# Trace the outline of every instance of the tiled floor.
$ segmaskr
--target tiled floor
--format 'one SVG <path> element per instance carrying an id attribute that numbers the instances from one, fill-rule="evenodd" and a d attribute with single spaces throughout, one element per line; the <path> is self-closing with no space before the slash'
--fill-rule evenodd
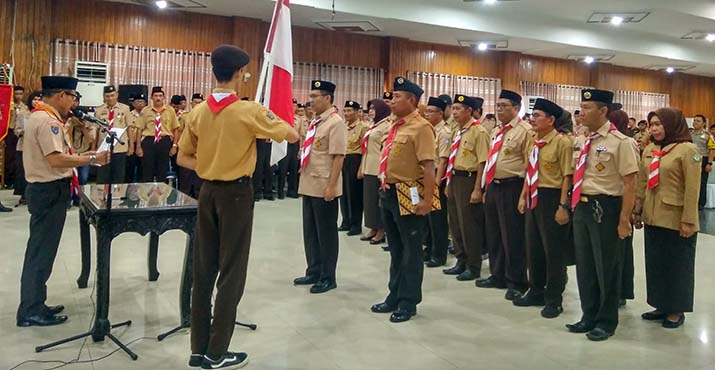
<path id="1" fill-rule="evenodd" d="M 390 324 L 387 316 L 370 313 L 369 306 L 385 297 L 389 256 L 378 248 L 342 234 L 337 289 L 322 296 L 310 295 L 306 288 L 292 286 L 291 280 L 302 273 L 305 265 L 301 240 L 300 202 L 293 200 L 277 202 L 261 202 L 257 205 L 247 291 L 239 307 L 239 319 L 258 323 L 258 331 L 236 328 L 232 348 L 247 351 L 251 356 L 248 368 L 257 370 L 400 369 L 448 370 L 453 369 L 622 369 L 715 370 L 715 238 L 704 234 L 699 235 L 696 288 L 696 312 L 688 316 L 685 326 L 672 332 L 641 320 L 639 314 L 650 308 L 646 305 L 641 232 L 635 235 L 637 299 L 621 311 L 621 326 L 613 339 L 603 343 L 591 343 L 582 335 L 569 334 L 563 326 L 580 318 L 574 269 L 570 267 L 564 314 L 555 320 L 542 319 L 537 308 L 516 308 L 503 299 L 503 291 L 482 290 L 442 275 L 438 269 L 425 271 L 424 300 L 416 317 L 406 324 Z M 49 303 L 65 305 L 71 321 L 59 327 L 20 329 L 15 327 L 15 312 L 18 301 L 19 278 L 28 230 L 27 208 L 19 208 L 10 214 L 0 214 L 0 279 L 5 283 L 0 286 L 0 369 L 7 369 L 27 359 L 68 361 L 76 357 L 83 343 L 76 341 L 36 355 L 33 347 L 87 330 L 92 313 L 91 289 L 78 290 L 74 282 L 80 270 L 77 209 L 70 211 L 60 251 L 49 286 Z M 116 322 L 133 319 L 133 326 L 114 332 L 125 342 L 142 337 L 153 337 L 178 323 L 178 291 L 185 236 L 178 231 L 162 236 L 159 259 L 160 281 L 150 284 L 146 279 L 146 238 L 131 234 L 122 235 L 113 243 L 111 320 Z M 185 369 L 189 353 L 189 337 L 185 331 L 162 342 L 147 338 L 129 346 L 141 356 L 134 363 L 122 351 L 97 363 L 72 365 L 69 369 Z M 96 359 L 115 350 L 113 342 L 95 344 L 88 340 L 81 354 L 83 360 Z M 19 369 L 45 369 L 57 364 L 31 363 Z M 0 197 L 5 205 L 16 203 L 8 191 L 2 191 Z M 482 273 L 488 274 L 486 263 Z"/>

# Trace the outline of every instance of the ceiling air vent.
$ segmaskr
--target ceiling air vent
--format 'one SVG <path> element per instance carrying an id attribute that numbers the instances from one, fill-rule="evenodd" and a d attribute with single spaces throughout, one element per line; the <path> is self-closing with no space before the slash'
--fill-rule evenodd
<path id="1" fill-rule="evenodd" d="M 670 73 L 677 71 L 680 72 L 689 70 L 695 68 L 695 66 L 693 65 L 651 65 L 645 68 L 649 69 L 647 70 L 663 71 L 667 71 Z M 673 69 L 671 70 L 669 72 L 669 69 Z"/>
<path id="2" fill-rule="evenodd" d="M 590 17 L 587 22 L 590 23 L 597 23 L 606 24 L 611 23 L 614 18 L 618 17 L 622 20 L 618 24 L 633 23 L 639 23 L 648 16 L 650 12 L 594 12 Z"/>
<path id="3" fill-rule="evenodd" d="M 703 40 L 707 39 L 709 41 L 713 41 L 710 39 L 715 39 L 715 32 L 709 31 L 693 31 L 681 37 L 681 39 L 688 40 Z"/>
<path id="4" fill-rule="evenodd" d="M 316 24 L 325 29 L 329 30 L 347 32 L 373 32 L 380 31 L 380 28 L 371 22 L 369 21 L 349 21 L 332 20 L 328 21 L 315 21 Z"/>
<path id="5" fill-rule="evenodd" d="M 570 60 L 574 60 L 583 61 L 590 60 L 591 64 L 593 62 L 605 62 L 609 61 L 614 58 L 614 55 L 605 55 L 601 54 L 603 55 L 570 55 L 566 58 Z"/>
<path id="6" fill-rule="evenodd" d="M 482 50 L 487 49 L 491 50 L 492 49 L 508 49 L 508 40 L 496 40 L 490 41 L 484 40 L 480 41 L 468 40 L 458 40 L 459 45 L 463 47 L 469 47 L 476 48 Z"/>
<path id="7" fill-rule="evenodd" d="M 204 4 L 194 0 L 167 0 L 167 9 L 198 9 L 207 8 Z M 152 0 L 132 0 L 134 3 L 155 8 L 156 6 L 156 1 Z"/>

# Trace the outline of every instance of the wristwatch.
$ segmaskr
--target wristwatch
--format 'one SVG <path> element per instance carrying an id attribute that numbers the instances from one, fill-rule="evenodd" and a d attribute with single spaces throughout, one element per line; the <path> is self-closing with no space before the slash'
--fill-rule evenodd
<path id="1" fill-rule="evenodd" d="M 177 148 L 178 148 L 178 144 L 175 143 L 171 146 Z"/>
<path id="2" fill-rule="evenodd" d="M 90 155 L 89 158 L 89 165 L 91 166 L 95 166 L 97 165 L 96 160 L 96 156 L 94 155 Z"/>
<path id="3" fill-rule="evenodd" d="M 570 211 L 571 210 L 571 206 L 569 204 L 565 203 L 560 203 L 559 206 L 560 207 L 568 211 Z"/>

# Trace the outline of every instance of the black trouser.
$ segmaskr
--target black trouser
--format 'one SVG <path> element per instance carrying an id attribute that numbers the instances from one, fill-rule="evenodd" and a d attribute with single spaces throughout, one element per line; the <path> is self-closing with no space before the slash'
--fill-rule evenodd
<path id="1" fill-rule="evenodd" d="M 22 200 L 25 198 L 25 191 L 27 184 L 25 176 L 23 161 L 23 151 L 16 151 L 15 171 L 14 190 L 13 195 L 20 195 Z"/>
<path id="2" fill-rule="evenodd" d="M 622 299 L 631 300 L 635 298 L 634 293 L 634 274 L 635 276 L 634 265 L 633 236 L 631 235 L 624 240 L 623 259 L 621 281 L 621 288 L 619 296 Z"/>
<path id="3" fill-rule="evenodd" d="M 307 267 L 305 275 L 312 277 L 317 277 L 322 280 L 326 279 L 332 281 L 336 281 L 336 270 L 338 258 L 339 248 L 337 225 L 338 203 L 337 199 L 327 202 L 322 198 L 303 195 L 303 236 Z"/>
<path id="4" fill-rule="evenodd" d="M 46 183 L 29 183 L 26 190 L 28 209 L 31 215 L 29 227 L 30 233 L 25 255 L 21 279 L 21 299 L 17 314 L 18 319 L 31 316 L 45 314 L 47 294 L 47 288 L 46 284 L 50 276 L 57 253 L 66 218 L 67 206 L 70 199 L 70 179 L 64 179 Z"/>
<path id="5" fill-rule="evenodd" d="M 198 207 L 196 247 L 194 251 L 191 329 L 191 341 L 192 353 L 208 355 L 215 358 L 226 353 L 234 330 L 237 306 L 244 292 L 251 239 L 254 203 L 251 181 L 247 177 L 231 182 L 207 182 L 203 184 Z M 215 284 L 217 292 L 212 314 L 212 298 Z"/>
<path id="6" fill-rule="evenodd" d="M 15 135 L 13 130 L 9 130 L 4 140 L 5 148 L 5 152 L 3 158 L 5 162 L 4 168 L 5 174 L 5 184 L 14 184 L 16 173 L 17 168 L 13 165 L 16 161 L 17 145 L 19 138 Z"/>
<path id="7" fill-rule="evenodd" d="M 618 303 L 620 296 L 623 253 L 623 247 L 624 241 L 619 238 L 618 230 L 622 201 L 622 197 L 599 195 L 585 195 L 581 198 L 587 198 L 588 202 L 579 202 L 575 210 L 573 222 L 577 277 L 582 310 L 582 321 L 596 326 L 613 333 L 618 325 Z"/>
<path id="8" fill-rule="evenodd" d="M 662 313 L 670 314 L 693 311 L 693 305 L 695 278 L 695 261 L 697 237 L 697 232 L 689 238 L 680 237 L 678 230 L 673 230 L 655 226 L 645 225 L 644 235 L 645 245 L 645 258 L 647 293 L 647 303 Z"/>
<path id="9" fill-rule="evenodd" d="M 299 165 L 298 154 L 300 146 L 299 143 L 289 144 L 287 146 L 287 155 L 279 163 L 279 168 L 277 190 L 279 196 L 283 196 L 285 193 L 286 179 L 288 184 L 287 193 L 292 196 L 297 195 L 298 189 L 298 175 Z"/>
<path id="10" fill-rule="evenodd" d="M 428 216 L 430 236 L 427 251 L 427 258 L 440 263 L 445 263 L 447 258 L 449 239 L 449 228 L 448 215 L 449 209 L 447 196 L 445 195 L 446 181 L 443 181 L 439 189 L 441 209 L 432 211 Z"/>
<path id="11" fill-rule="evenodd" d="M 561 305 L 563 293 L 566 285 L 567 271 L 564 256 L 564 250 L 568 243 L 568 234 L 571 229 L 570 224 L 560 225 L 555 221 L 556 212 L 559 208 L 561 193 L 561 189 L 538 188 L 538 200 L 536 208 L 527 210 L 525 219 L 528 265 L 530 289 L 535 293 L 544 295 L 546 305 Z"/>
<path id="12" fill-rule="evenodd" d="M 699 202 L 699 208 L 704 208 L 707 202 L 707 186 L 708 182 L 709 174 L 705 169 L 709 160 L 707 155 L 702 157 L 701 183 L 700 187 Z"/>
<path id="13" fill-rule="evenodd" d="M 256 139 L 257 151 L 257 162 L 253 177 L 253 182 L 254 194 L 257 196 L 261 194 L 266 197 L 273 197 L 273 172 L 270 163 L 272 143 L 268 142 L 264 139 Z"/>
<path id="14" fill-rule="evenodd" d="M 97 176 L 96 180 L 97 184 L 105 184 L 111 182 L 114 184 L 119 184 L 124 183 L 125 179 L 126 171 L 127 153 L 115 153 L 111 155 L 111 161 L 109 164 L 102 166 L 97 169 Z"/>
<path id="15" fill-rule="evenodd" d="M 488 187 L 485 205 L 485 225 L 486 243 L 488 247 L 491 275 L 501 282 L 505 282 L 509 288 L 525 289 L 528 284 L 526 270 L 526 249 L 524 239 L 525 233 L 524 216 L 518 212 L 518 202 L 523 185 L 523 178 L 495 179 Z"/>
<path id="16" fill-rule="evenodd" d="M 356 177 L 361 163 L 362 155 L 358 154 L 347 154 L 342 169 L 343 195 L 340 199 L 340 206 L 342 217 L 341 225 L 349 227 L 351 231 L 362 231 L 363 195 L 363 180 Z"/>
<path id="17" fill-rule="evenodd" d="M 154 142 L 154 136 L 150 137 L 145 137 L 141 143 L 143 153 L 142 162 L 142 182 L 166 182 L 169 166 L 169 155 L 172 145 L 172 139 L 168 136 L 164 136 L 156 145 Z"/>
<path id="18" fill-rule="evenodd" d="M 422 243 L 427 221 L 426 216 L 408 215 L 401 217 L 395 186 L 391 185 L 389 189 L 380 192 L 383 219 L 387 240 L 390 247 L 390 275 L 388 285 L 389 293 L 384 302 L 388 305 L 410 311 L 416 311 L 416 307 L 422 300 L 422 293 L 421 289 L 424 270 Z"/>
<path id="19" fill-rule="evenodd" d="M 195 199 L 198 199 L 203 180 L 199 178 L 195 171 L 187 168 L 181 167 L 176 167 L 179 168 L 179 190 L 183 193 L 188 195 Z"/>
<path id="20" fill-rule="evenodd" d="M 141 181 L 142 177 L 142 158 L 135 154 L 127 157 L 126 165 L 125 182 L 128 183 L 136 183 Z"/>
<path id="21" fill-rule="evenodd" d="M 480 275 L 482 260 L 481 256 L 485 240 L 485 217 L 483 203 L 473 204 L 469 201 L 475 186 L 476 171 L 471 176 L 453 175 L 449 187 L 449 203 L 450 227 L 456 258 L 474 273 Z"/>

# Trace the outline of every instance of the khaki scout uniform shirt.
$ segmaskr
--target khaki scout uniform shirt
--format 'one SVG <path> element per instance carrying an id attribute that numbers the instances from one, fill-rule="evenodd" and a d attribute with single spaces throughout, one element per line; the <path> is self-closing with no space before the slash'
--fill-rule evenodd
<path id="1" fill-rule="evenodd" d="M 92 144 L 96 141 L 98 128 L 93 124 L 87 122 L 81 121 L 75 117 L 71 117 L 65 125 L 66 134 L 69 138 L 72 149 L 74 155 L 79 155 L 92 149 Z"/>
<path id="2" fill-rule="evenodd" d="M 447 125 L 450 129 L 452 131 L 458 130 L 460 125 L 459 125 L 453 117 L 451 114 L 447 119 L 446 122 Z"/>
<path id="3" fill-rule="evenodd" d="M 452 131 L 447 125 L 445 121 L 442 121 L 435 126 L 434 125 L 435 136 L 436 134 L 435 157 L 435 166 L 438 166 L 441 158 L 447 158 L 448 160 L 451 151 L 452 135 Z"/>
<path id="4" fill-rule="evenodd" d="M 643 157 L 640 162 L 640 170 L 638 178 L 637 195 L 643 204 L 642 219 L 645 224 L 675 230 L 680 230 L 680 223 L 695 224 L 695 232 L 699 231 L 698 198 L 699 198 L 702 157 L 694 143 L 683 142 L 676 145 L 665 155 L 661 157 L 659 167 L 659 185 L 650 190 L 646 189 L 649 175 L 649 167 L 653 157 L 652 150 L 661 150 L 661 147 L 655 144 L 651 144 L 644 150 Z"/>
<path id="5" fill-rule="evenodd" d="M 306 116 L 300 116 L 296 115 L 294 118 L 294 126 L 296 130 L 297 130 L 300 137 L 300 142 L 301 148 L 305 138 L 305 136 L 307 132 L 309 121 Z"/>
<path id="6" fill-rule="evenodd" d="M 382 146 L 389 132 L 392 122 L 389 116 L 378 123 L 370 133 L 368 137 L 366 154 L 363 157 L 361 163 L 364 175 L 377 176 L 379 173 L 379 166 L 382 150 Z"/>
<path id="7" fill-rule="evenodd" d="M 525 159 L 523 155 L 527 142 L 531 133 L 531 127 L 529 124 L 517 117 L 507 124 L 513 126 L 504 135 L 502 144 L 495 166 L 495 179 L 503 179 L 515 177 L 525 177 L 526 163 Z M 498 133 L 495 129 L 490 139 L 492 143 Z"/>
<path id="8" fill-rule="evenodd" d="M 708 156 L 708 143 L 710 139 L 710 136 L 707 131 L 703 130 L 697 132 L 691 132 L 692 141 L 695 145 L 701 156 L 706 157 Z"/>
<path id="9" fill-rule="evenodd" d="M 478 170 L 478 164 L 486 162 L 489 150 L 489 137 L 485 128 L 480 124 L 466 128 L 466 132 L 462 135 L 461 140 L 460 147 L 455 158 L 454 169 L 460 171 L 474 172 Z M 455 130 L 453 133 L 452 144 L 459 132 Z M 469 125 L 473 124 L 470 121 Z"/>
<path id="10" fill-rule="evenodd" d="M 197 155 L 196 171 L 199 177 L 206 180 L 230 181 L 253 175 L 257 162 L 256 143 L 256 137 L 260 135 L 280 142 L 285 140 L 290 130 L 290 126 L 261 105 L 251 101 L 236 101 L 216 114 L 209 108 L 208 103 L 203 102 L 194 107 L 191 114 L 185 115 L 185 129 L 180 139 L 179 150 L 188 155 Z M 235 95 L 235 90 L 213 89 L 213 93 L 230 93 Z"/>
<path id="11" fill-rule="evenodd" d="M 386 182 L 392 184 L 419 180 L 423 177 L 424 169 L 421 162 L 426 161 L 434 161 L 435 151 L 435 133 L 431 124 L 425 119 L 420 116 L 416 109 L 414 112 L 403 118 L 406 122 L 398 128 L 395 136 L 392 142 L 392 146 L 387 161 Z M 399 122 L 399 118 L 395 123 Z"/>
<path id="12" fill-rule="evenodd" d="M 572 135 L 560 134 L 557 130 L 553 130 L 542 139 L 547 142 L 543 147 L 539 149 L 538 170 L 538 187 L 542 188 L 561 189 L 564 177 L 573 175 L 574 171 L 573 164 L 573 146 Z M 529 138 L 524 154 L 527 164 L 531 153 L 537 139 L 536 135 Z"/>
<path id="13" fill-rule="evenodd" d="M 178 129 L 178 123 L 174 109 L 169 106 L 164 106 L 160 112 L 151 107 L 147 107 L 142 111 L 140 119 L 136 125 L 141 131 L 141 137 L 154 137 L 155 131 L 155 121 L 157 114 L 161 114 L 161 136 L 173 136 L 173 130 Z"/>
<path id="14" fill-rule="evenodd" d="M 349 123 L 347 123 L 348 137 L 347 147 L 346 154 L 362 154 L 361 142 L 363 137 L 369 126 L 363 121 L 358 120 L 354 122 L 352 128 L 351 128 Z"/>
<path id="15" fill-rule="evenodd" d="M 129 124 L 128 120 L 130 116 L 130 107 L 122 103 L 117 103 L 114 107 L 114 117 L 113 126 L 119 128 L 127 128 Z M 96 108 L 95 113 L 96 117 L 104 121 L 109 123 L 109 118 L 110 107 L 106 103 Z M 126 153 L 128 150 L 128 130 L 125 130 L 124 134 L 119 139 L 124 142 L 124 146 L 118 143 L 115 143 L 114 153 Z M 98 131 L 97 146 L 98 148 L 105 139 L 107 135 L 99 129 Z"/>
<path id="16" fill-rule="evenodd" d="M 44 111 L 36 111 L 31 113 L 30 117 L 25 126 L 25 136 L 23 156 L 23 163 L 25 171 L 25 175 L 28 183 L 44 183 L 72 177 L 73 173 L 71 168 L 55 168 L 50 166 L 46 156 L 57 152 L 62 153 L 69 153 L 69 147 L 65 134 L 63 124 L 59 119 L 60 115 L 52 106 L 45 105 L 54 115 Z"/>
<path id="17" fill-rule="evenodd" d="M 346 155 L 348 136 L 347 127 L 335 108 L 330 108 L 319 116 L 322 121 L 316 125 L 316 131 L 310 153 L 310 158 L 307 166 L 302 169 L 301 175 L 299 181 L 299 194 L 307 196 L 322 198 L 328 185 L 333 163 L 334 155 Z M 337 197 L 342 196 L 342 176 L 340 173 L 337 183 Z"/>
<path id="18" fill-rule="evenodd" d="M 624 187 L 623 177 L 638 172 L 639 151 L 635 140 L 616 130 L 610 132 L 610 124 L 608 122 L 596 131 L 602 136 L 591 141 L 590 148 L 586 162 L 582 190 L 582 195 L 599 195 L 622 196 Z M 586 137 L 577 137 L 574 149 L 574 157 L 577 161 L 580 152 L 584 145 Z"/>
<path id="19" fill-rule="evenodd" d="M 14 103 L 14 100 L 11 105 L 9 124 L 9 129 L 15 129 L 17 122 L 23 115 L 28 116 L 30 113 L 29 107 L 25 104 L 21 102 L 19 103 Z"/>
<path id="20" fill-rule="evenodd" d="M 18 138 L 16 149 L 18 151 L 23 151 L 24 135 L 24 131 L 25 124 L 29 118 L 31 112 L 27 111 L 27 112 L 23 111 L 23 112 L 12 114 L 14 115 L 14 119 L 15 124 L 13 130 L 15 134 Z"/>

